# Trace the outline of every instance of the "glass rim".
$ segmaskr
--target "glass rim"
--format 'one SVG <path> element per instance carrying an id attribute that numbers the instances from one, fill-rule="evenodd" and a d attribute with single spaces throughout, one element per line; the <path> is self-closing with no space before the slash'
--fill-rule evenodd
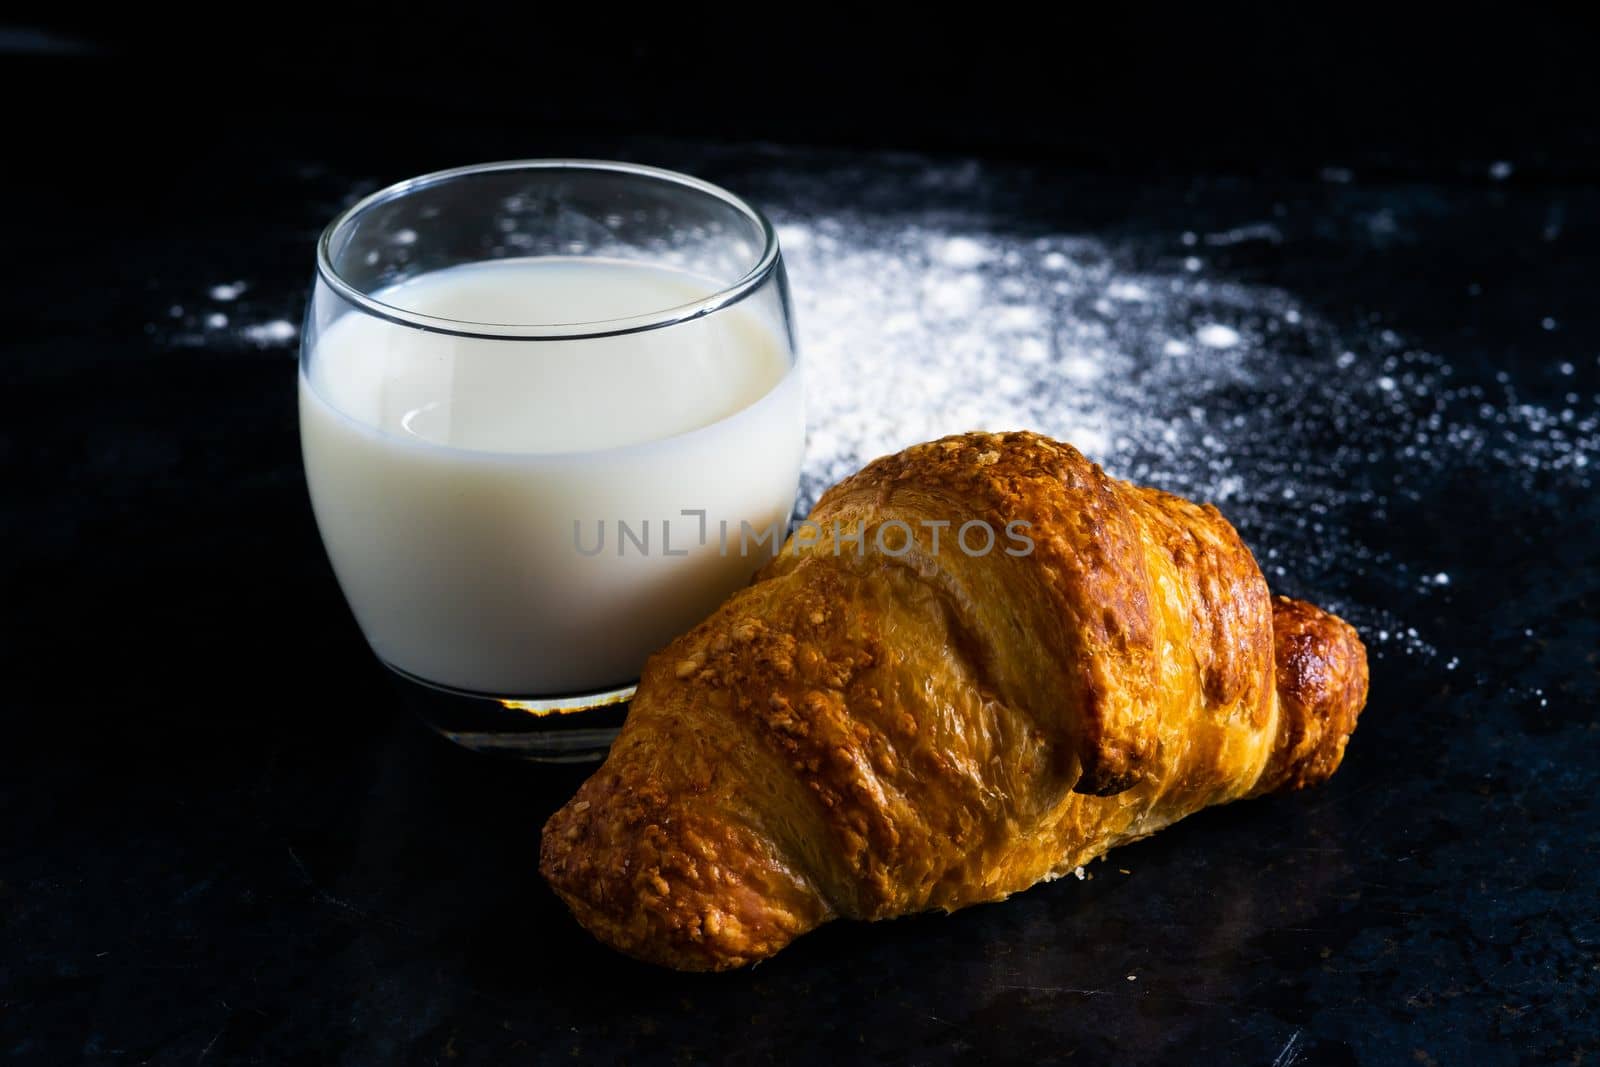
<path id="1" fill-rule="evenodd" d="M 676 325 L 701 318 L 740 302 L 761 287 L 775 271 L 780 255 L 776 230 L 764 214 L 742 198 L 717 185 L 678 171 L 621 161 L 572 158 L 545 158 L 498 161 L 440 170 L 396 182 L 365 197 L 339 213 L 323 230 L 317 242 L 317 276 L 341 297 L 365 313 L 401 325 L 458 337 L 500 340 L 581 340 L 620 336 Z M 734 282 L 697 301 L 627 317 L 558 324 L 502 324 L 465 321 L 424 314 L 383 302 L 345 279 L 332 262 L 333 238 L 371 209 L 435 185 L 484 174 L 521 170 L 559 170 L 608 172 L 675 185 L 713 197 L 731 207 L 757 225 L 763 240 L 763 249 L 755 264 Z"/>

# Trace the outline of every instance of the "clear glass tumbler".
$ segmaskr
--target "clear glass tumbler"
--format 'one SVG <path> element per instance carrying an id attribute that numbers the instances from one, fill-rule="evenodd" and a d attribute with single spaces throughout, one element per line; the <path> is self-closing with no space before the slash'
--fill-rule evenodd
<path id="1" fill-rule="evenodd" d="M 532 160 L 467 167 L 411 179 L 368 197 L 336 218 L 322 235 L 301 353 L 299 384 L 302 447 L 311 502 L 333 569 L 363 634 L 429 723 L 458 744 L 552 760 L 593 758 L 608 747 L 647 656 L 706 616 L 778 549 L 794 502 L 804 440 L 803 400 L 786 280 L 774 229 L 756 209 L 720 188 L 679 173 L 612 161 Z"/>

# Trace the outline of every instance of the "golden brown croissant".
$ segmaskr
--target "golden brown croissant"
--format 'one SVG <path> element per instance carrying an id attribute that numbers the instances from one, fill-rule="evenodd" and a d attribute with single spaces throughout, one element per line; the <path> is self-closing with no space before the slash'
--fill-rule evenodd
<path id="1" fill-rule="evenodd" d="M 1030 433 L 953 436 L 880 459 L 826 493 L 810 516 L 820 530 L 802 528 L 750 586 L 648 661 L 627 721 L 603 765 L 545 825 L 540 869 L 585 928 L 623 953 L 680 969 L 719 970 L 763 959 L 833 916 L 876 919 L 1002 899 L 1212 804 L 1321 782 L 1337 768 L 1367 692 L 1366 653 L 1352 627 L 1306 603 L 1270 595 L 1253 557 L 1217 509 L 1112 479 L 1070 446 Z M 958 528 L 973 520 L 1031 539 L 1032 551 L 1004 535 L 987 553 L 978 526 L 958 545 Z"/>

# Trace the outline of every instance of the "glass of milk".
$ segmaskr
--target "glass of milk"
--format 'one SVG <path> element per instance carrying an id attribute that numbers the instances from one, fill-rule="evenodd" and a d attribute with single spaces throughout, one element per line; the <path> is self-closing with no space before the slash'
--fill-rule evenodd
<path id="1" fill-rule="evenodd" d="M 725 190 L 683 174 L 611 161 L 535 160 L 481 165 L 426 175 L 377 192 L 343 213 L 323 232 L 301 354 L 298 405 L 310 499 L 333 570 L 368 644 L 443 734 L 466 746 L 562 760 L 593 757 L 609 744 L 646 657 L 705 617 L 775 552 L 794 503 L 804 440 L 803 398 L 785 275 L 774 230 L 760 212 Z"/>

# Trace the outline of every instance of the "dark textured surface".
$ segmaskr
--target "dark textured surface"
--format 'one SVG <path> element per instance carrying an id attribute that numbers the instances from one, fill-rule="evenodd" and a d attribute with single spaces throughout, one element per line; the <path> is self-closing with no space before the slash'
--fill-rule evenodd
<path id="1" fill-rule="evenodd" d="M 10 497 L 6 578 L 13 683 L 0 785 L 0 1053 L 38 1062 L 504 1062 L 525 1059 L 947 1061 L 968 1054 L 1036 1062 L 1445 1063 L 1575 1062 L 1600 1055 L 1600 666 L 1600 509 L 1592 489 L 1600 334 L 1591 288 L 1600 266 L 1600 196 L 1595 190 L 1441 171 L 1433 183 L 1159 179 L 665 144 L 539 144 L 467 130 L 342 159 L 338 131 L 285 160 L 271 131 L 214 132 L 125 203 L 41 179 L 11 239 L 13 310 L 3 451 Z M 842 241 L 875 218 L 993 241 L 1074 234 L 1110 251 L 1122 274 L 1180 279 L 1197 250 L 1245 336 L 1246 359 L 1280 358 L 1299 370 L 1185 389 L 1186 403 L 1230 413 L 1231 514 L 1277 586 L 1348 612 L 1374 648 L 1372 697 L 1343 769 L 1325 788 L 1203 813 L 1070 879 L 958 915 L 824 929 L 756 970 L 718 977 L 675 976 L 614 957 L 579 931 L 535 874 L 538 828 L 585 773 L 488 761 L 440 743 L 400 712 L 333 584 L 306 502 L 296 439 L 292 345 L 253 342 L 239 327 L 299 317 L 316 229 L 359 187 L 464 160 L 566 152 L 632 157 L 693 170 L 742 191 L 814 237 L 843 217 Z M 1101 426 L 1104 457 L 1118 472 L 1203 496 L 1220 472 L 1182 464 L 1156 434 L 1168 397 L 1112 389 L 1118 426 Z M 806 294 L 827 291 L 829 260 L 795 252 L 794 279 L 807 338 Z M 1316 329 L 1278 344 L 1263 314 L 1314 307 Z M 1137 319 L 1113 330 L 1116 375 L 1141 373 Z M 1184 299 L 1158 313 L 1160 330 L 1219 312 Z M 238 301 L 211 301 L 211 286 L 247 279 Z M 1320 490 L 1310 503 L 1283 499 L 1301 481 Z M 1275 218 L 1276 238 L 1239 228 Z"/>

